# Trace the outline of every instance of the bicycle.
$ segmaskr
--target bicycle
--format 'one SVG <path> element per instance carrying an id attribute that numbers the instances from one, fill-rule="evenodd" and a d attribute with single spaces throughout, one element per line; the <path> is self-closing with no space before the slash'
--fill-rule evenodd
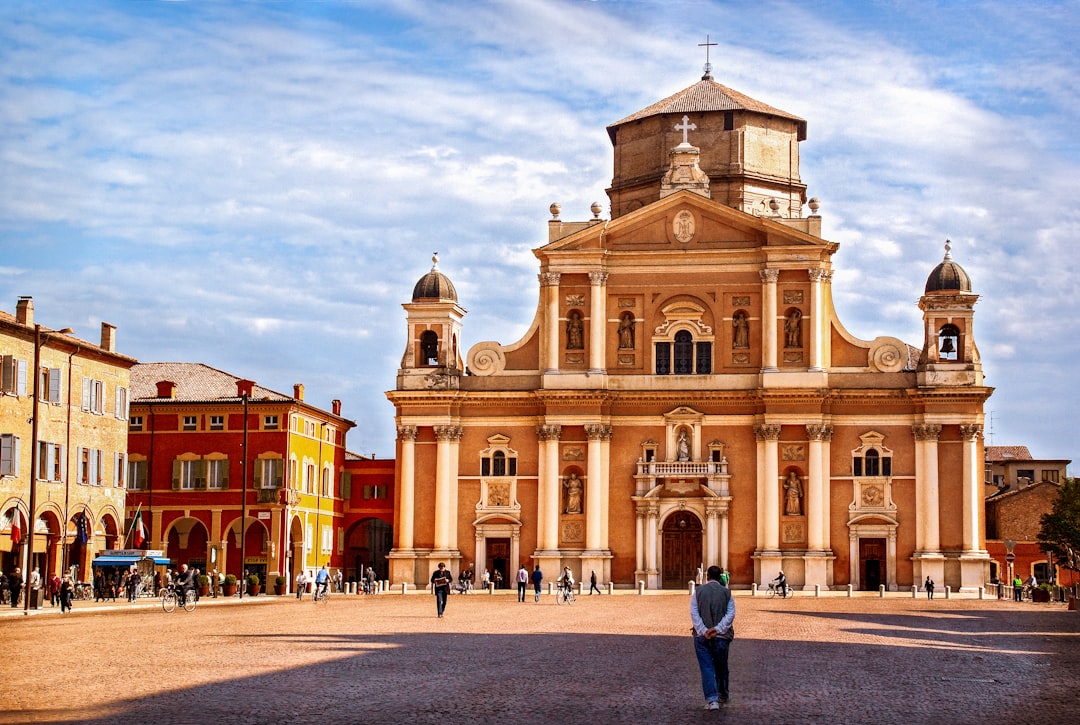
<path id="1" fill-rule="evenodd" d="M 770 598 L 777 596 L 784 598 L 790 598 L 794 596 L 794 591 L 788 586 L 782 587 L 774 583 L 770 583 L 768 586 L 767 597 Z"/>
<path id="2" fill-rule="evenodd" d="M 171 586 L 165 588 L 165 592 L 162 596 L 162 603 L 163 609 L 166 613 L 170 613 L 174 611 L 179 604 L 185 611 L 190 612 L 194 610 L 197 604 L 196 593 L 193 589 L 186 590 L 186 595 L 182 602 L 180 591 Z"/>
<path id="3" fill-rule="evenodd" d="M 330 590 L 328 586 L 316 584 L 313 592 L 312 601 L 317 604 L 321 602 L 325 603 L 330 599 Z"/>
<path id="4" fill-rule="evenodd" d="M 572 585 L 568 586 L 558 586 L 556 592 L 556 603 L 559 605 L 563 604 L 564 602 L 571 606 L 576 600 Z"/>

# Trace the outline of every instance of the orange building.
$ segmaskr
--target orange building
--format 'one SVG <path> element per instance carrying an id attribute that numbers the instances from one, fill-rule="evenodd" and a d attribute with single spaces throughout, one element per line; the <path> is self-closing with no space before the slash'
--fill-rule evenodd
<path id="1" fill-rule="evenodd" d="M 340 401 L 333 401 L 329 412 L 305 402 L 303 386 L 297 383 L 289 396 L 199 363 L 145 363 L 132 368 L 129 443 L 129 491 L 127 506 L 131 518 L 140 510 L 150 549 L 162 550 L 175 564 L 188 563 L 204 571 L 215 570 L 240 575 L 246 570 L 259 575 L 264 585 L 283 575 L 291 584 L 295 572 L 328 566 L 335 570 L 343 568 L 345 536 L 344 495 L 346 434 L 356 424 L 340 416 Z"/>
<path id="2" fill-rule="evenodd" d="M 568 565 L 579 580 L 595 575 L 620 587 L 683 588 L 702 565 L 728 568 L 733 586 L 763 585 L 783 570 L 797 588 L 903 589 L 930 577 L 940 586 L 973 591 L 987 580 L 989 560 L 984 543 L 981 434 L 987 397 L 974 328 L 975 295 L 971 281 L 949 252 L 926 279 L 909 280 L 923 318 L 924 338 L 912 346 L 890 335 L 862 341 L 842 325 L 831 300 L 835 243 L 822 238 L 818 201 L 808 198 L 799 173 L 800 144 L 807 136 L 807 121 L 718 84 L 707 72 L 701 81 L 607 127 L 615 156 L 608 220 L 595 202 L 591 220 L 567 222 L 553 203 L 545 244 L 536 249 L 540 286 L 534 321 L 520 341 L 479 342 L 465 356 L 460 348 L 466 311 L 449 277 L 436 266 L 418 281 L 405 307 L 406 348 L 391 399 L 398 431 L 394 548 L 390 555 L 392 581 L 425 586 L 436 562 L 500 571 L 506 580 L 522 564 L 552 573 Z"/>

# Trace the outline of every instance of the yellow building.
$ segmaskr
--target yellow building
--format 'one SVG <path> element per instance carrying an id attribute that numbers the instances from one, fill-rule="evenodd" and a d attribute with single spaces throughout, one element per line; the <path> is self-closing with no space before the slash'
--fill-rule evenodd
<path id="1" fill-rule="evenodd" d="M 609 193 L 611 217 L 567 222 L 553 203 L 547 244 L 538 249 L 540 293 L 535 319 L 522 339 L 508 344 L 484 341 L 470 348 L 465 366 L 459 346 L 466 313 L 449 278 L 436 267 L 418 281 L 406 309 L 407 345 L 391 399 L 398 427 L 395 546 L 390 556 L 392 580 L 425 585 L 436 562 L 501 572 L 507 581 L 519 565 L 539 565 L 548 576 L 569 565 L 578 579 L 595 575 L 620 587 L 681 588 L 705 565 L 725 566 L 737 588 L 766 583 L 782 569 L 797 588 L 899 589 L 931 578 L 939 585 L 972 590 L 986 581 L 988 559 L 984 544 L 981 431 L 986 388 L 973 329 L 971 280 L 949 254 L 928 276 L 921 300 L 925 338 L 914 346 L 890 336 L 861 341 L 841 324 L 831 301 L 834 244 L 822 238 L 817 200 L 807 200 L 799 169 L 799 145 L 807 133 L 806 121 L 722 86 L 707 73 L 701 81 L 608 127 L 615 169 Z"/>
<path id="2" fill-rule="evenodd" d="M 33 519 L 32 566 L 51 576 L 76 566 L 79 579 L 89 579 L 90 564 L 96 553 L 120 545 L 125 528 L 124 508 L 126 475 L 129 370 L 137 361 L 115 351 L 115 327 L 103 322 L 99 344 L 79 339 L 69 329 L 54 330 L 35 323 L 32 298 L 19 298 L 14 316 L 0 311 L 0 352 L 3 366 L 0 402 L 0 545 L 5 573 L 19 567 L 28 572 L 29 520 Z M 21 537 L 19 544 L 12 544 L 12 521 Z M 31 495 L 35 512 L 30 517 Z"/>

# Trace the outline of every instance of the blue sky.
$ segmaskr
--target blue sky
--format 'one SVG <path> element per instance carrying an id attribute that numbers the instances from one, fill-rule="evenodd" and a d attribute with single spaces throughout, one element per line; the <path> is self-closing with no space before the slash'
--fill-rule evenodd
<path id="1" fill-rule="evenodd" d="M 1080 192 L 1078 2 L 602 2 L 12 2 L 0 4 L 0 307 L 12 312 L 19 295 L 33 295 L 39 322 L 96 341 L 101 320 L 118 325 L 118 349 L 143 361 L 200 361 L 284 392 L 302 381 L 308 401 L 327 409 L 335 397 L 358 426 L 349 439 L 350 450 L 393 455 L 393 411 L 386 398 L 405 347 L 404 303 L 436 250 L 466 309 L 463 343 L 517 341 L 533 318 L 538 294 L 533 249 L 545 242 L 549 203 L 560 202 L 564 219 L 585 219 L 611 179 L 612 157 L 605 126 L 699 80 L 708 33 L 717 81 L 808 120 L 808 138 L 802 145 L 802 177 L 822 204 L 823 236 L 839 244 L 832 289 L 842 323 L 860 339 L 889 334 L 921 347 L 920 293 L 948 238 L 979 295 L 975 332 L 990 386 L 988 444 L 1026 445 L 1040 458 L 1080 456 L 1073 416 L 1080 403 L 1072 362 L 1080 358 L 1080 317 L 1074 304 Z"/>

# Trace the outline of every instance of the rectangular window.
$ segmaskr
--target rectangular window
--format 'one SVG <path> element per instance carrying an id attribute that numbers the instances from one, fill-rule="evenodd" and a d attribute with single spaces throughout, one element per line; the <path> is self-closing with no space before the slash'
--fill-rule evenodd
<path id="1" fill-rule="evenodd" d="M 669 342 L 658 342 L 656 345 L 656 374 L 661 375 L 665 375 L 670 374 L 670 366 L 671 346 Z"/>
<path id="2" fill-rule="evenodd" d="M 211 415 L 210 418 L 210 430 L 214 430 L 219 431 L 224 430 L 224 416 L 220 415 Z"/>
<path id="3" fill-rule="evenodd" d="M 263 421 L 263 426 L 264 430 L 277 430 L 279 425 L 279 419 L 277 415 L 265 415 Z"/>
<path id="4" fill-rule="evenodd" d="M 276 488 L 280 488 L 282 484 L 283 464 L 282 459 L 257 459 L 254 466 L 255 480 L 255 487 L 265 489 Z"/>
<path id="5" fill-rule="evenodd" d="M 0 476 L 14 476 L 18 475 L 19 443 L 19 438 L 11 434 L 4 434 L 0 436 Z"/>
<path id="6" fill-rule="evenodd" d="M 325 468 L 322 470 L 321 491 L 321 495 L 328 497 L 332 495 L 332 492 L 330 486 L 330 470 Z"/>
<path id="7" fill-rule="evenodd" d="M 304 473 L 304 490 L 308 493 L 315 493 L 315 470 L 314 465 L 309 464 L 305 466 Z"/>
<path id="8" fill-rule="evenodd" d="M 62 473 L 62 456 L 63 446 L 43 441 L 39 441 L 38 456 L 38 480 L 49 481 L 60 481 Z"/>
<path id="9" fill-rule="evenodd" d="M 128 475 L 129 489 L 134 490 L 146 490 L 147 486 L 147 475 L 148 465 L 147 461 L 136 461 L 128 460 Z"/>
<path id="10" fill-rule="evenodd" d="M 860 457 L 853 457 L 853 476 L 863 476 L 862 467 L 863 459 Z"/>
<path id="11" fill-rule="evenodd" d="M 696 372 L 699 374 L 711 374 L 711 356 L 712 344 L 709 342 L 698 342 L 696 345 Z"/>
<path id="12" fill-rule="evenodd" d="M 129 430 L 138 432 L 143 430 L 143 416 L 132 416 L 129 420 Z"/>
<path id="13" fill-rule="evenodd" d="M 1058 483 L 1060 479 L 1060 471 L 1056 469 L 1044 469 L 1042 472 L 1042 480 L 1051 482 Z"/>
<path id="14" fill-rule="evenodd" d="M 82 402 L 82 410 L 102 415 L 105 411 L 104 401 L 105 391 L 105 383 L 99 380 L 95 380 L 89 377 L 83 377 Z"/>
<path id="15" fill-rule="evenodd" d="M 27 361 L 19 360 L 10 355 L 2 355 L 2 384 L 2 393 L 23 397 L 27 394 Z"/>
<path id="16" fill-rule="evenodd" d="M 1029 482 L 1034 481 L 1034 469 L 1017 469 L 1017 479 L 1027 479 Z"/>
<path id="17" fill-rule="evenodd" d="M 490 457 L 482 457 L 481 462 L 481 476 L 491 476 L 491 461 Z"/>
<path id="18" fill-rule="evenodd" d="M 43 402 L 59 404 L 61 396 L 61 377 L 59 368 L 52 368 L 42 367 L 39 372 L 38 391 L 38 398 Z"/>
<path id="19" fill-rule="evenodd" d="M 103 462 L 104 456 L 101 450 L 80 447 L 77 462 L 77 483 L 95 486 L 101 486 L 103 482 Z"/>
<path id="20" fill-rule="evenodd" d="M 118 385 L 115 390 L 115 398 L 114 403 L 115 405 L 114 414 L 116 418 L 122 420 L 127 419 L 128 415 L 128 404 L 127 389 Z"/>
<path id="21" fill-rule="evenodd" d="M 328 552 L 332 551 L 333 543 L 333 525 L 323 525 L 322 530 L 321 552 Z"/>
<path id="22" fill-rule="evenodd" d="M 118 488 L 123 488 L 125 485 L 126 463 L 126 455 L 123 453 L 114 453 L 114 468 L 113 485 Z"/>
<path id="23" fill-rule="evenodd" d="M 183 431 L 193 431 L 197 430 L 198 418 L 197 416 L 183 416 Z"/>
<path id="24" fill-rule="evenodd" d="M 207 467 L 207 485 L 209 489 L 218 490 L 223 490 L 228 488 L 228 459 L 216 459 L 206 461 Z"/>

